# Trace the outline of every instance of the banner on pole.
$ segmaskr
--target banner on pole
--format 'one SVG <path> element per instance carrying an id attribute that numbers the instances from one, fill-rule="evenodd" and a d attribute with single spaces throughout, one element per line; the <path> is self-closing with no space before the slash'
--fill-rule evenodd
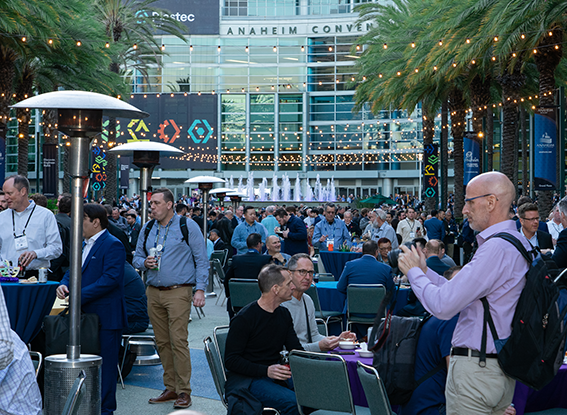
<path id="1" fill-rule="evenodd" d="M 476 133 L 472 132 L 466 132 L 464 139 L 464 168 L 463 183 L 465 186 L 476 176 L 480 174 L 480 142 Z"/>
<path id="2" fill-rule="evenodd" d="M 534 190 L 557 190 L 557 111 L 556 107 L 547 106 L 543 107 L 536 107 L 534 118 Z"/>
<path id="3" fill-rule="evenodd" d="M 125 156 L 121 156 L 119 160 L 120 162 L 120 190 L 125 190 L 129 189 L 129 183 L 130 161 L 130 157 Z"/>
<path id="4" fill-rule="evenodd" d="M 57 158 L 58 146 L 55 144 L 43 144 L 43 194 L 48 198 L 54 198 L 57 196 L 58 174 L 59 170 L 57 164 Z"/>
<path id="5" fill-rule="evenodd" d="M 432 198 L 438 196 L 438 184 L 439 180 L 438 173 L 439 163 L 438 148 L 438 144 L 428 144 L 424 149 L 423 188 L 424 196 Z"/>
<path id="6" fill-rule="evenodd" d="M 107 179 L 106 168 L 107 162 L 106 158 L 106 154 L 101 148 L 97 146 L 92 147 L 93 158 L 91 184 L 92 182 L 92 191 L 99 191 L 105 188 Z"/>

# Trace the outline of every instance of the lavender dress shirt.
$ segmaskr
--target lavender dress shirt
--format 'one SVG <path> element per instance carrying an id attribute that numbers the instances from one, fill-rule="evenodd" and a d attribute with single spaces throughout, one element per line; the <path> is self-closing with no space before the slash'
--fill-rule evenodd
<path id="1" fill-rule="evenodd" d="M 521 241 L 527 250 L 531 249 L 526 238 L 517 231 L 515 221 L 508 220 L 491 226 L 477 235 L 477 239 L 479 247 L 471 261 L 450 282 L 430 269 L 424 275 L 420 268 L 414 267 L 407 272 L 412 289 L 425 308 L 436 317 L 447 321 L 460 312 L 459 319 L 452 338 L 452 346 L 480 350 L 483 321 L 483 308 L 480 298 L 487 296 L 491 312 L 499 337 L 506 338 L 511 334 L 511 323 L 520 294 L 525 285 L 525 275 L 529 266 L 514 246 L 501 238 L 487 239 L 493 235 L 502 232 L 510 233 Z M 490 330 L 488 328 L 487 353 L 495 353 L 496 351 Z"/>

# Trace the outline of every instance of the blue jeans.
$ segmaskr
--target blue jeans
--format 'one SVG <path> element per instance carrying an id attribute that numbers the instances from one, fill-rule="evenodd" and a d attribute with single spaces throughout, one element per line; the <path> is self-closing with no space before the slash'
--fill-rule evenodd
<path id="1" fill-rule="evenodd" d="M 261 402 L 264 407 L 270 407 L 278 410 L 283 415 L 299 415 L 295 393 L 292 389 L 292 384 L 291 380 L 286 381 L 287 387 L 277 384 L 273 379 L 266 377 L 262 378 L 254 379 L 250 385 L 249 390 L 253 396 L 257 398 Z"/>

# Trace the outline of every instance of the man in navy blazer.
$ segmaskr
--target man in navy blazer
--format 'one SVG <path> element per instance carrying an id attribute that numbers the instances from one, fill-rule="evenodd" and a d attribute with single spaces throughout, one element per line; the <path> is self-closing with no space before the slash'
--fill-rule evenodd
<path id="1" fill-rule="evenodd" d="M 103 359 L 102 372 L 101 399 L 102 415 L 111 415 L 116 409 L 116 382 L 118 374 L 117 369 L 119 350 L 123 328 L 128 326 L 124 295 L 123 279 L 126 256 L 124 245 L 107 231 L 108 220 L 105 208 L 98 204 L 84 204 L 83 233 L 86 243 L 83 248 L 82 261 L 81 308 L 84 313 L 95 313 L 99 316 L 101 328 L 99 334 L 101 355 Z M 68 296 L 69 270 L 63 278 L 60 285 L 57 289 L 57 296 L 62 299 Z"/>
<path id="2" fill-rule="evenodd" d="M 381 284 L 385 286 L 386 290 L 392 289 L 394 284 L 391 267 L 377 260 L 378 252 L 378 246 L 376 241 L 371 240 L 364 243 L 362 249 L 363 257 L 347 262 L 339 280 L 337 286 L 338 291 L 346 294 L 348 285 L 351 284 Z"/>
<path id="3" fill-rule="evenodd" d="M 436 272 L 437 274 L 442 276 L 444 272 L 451 268 L 451 267 L 441 260 L 441 258 L 444 254 L 444 244 L 439 240 L 435 239 L 431 239 L 426 243 L 425 248 L 426 263 L 427 267 Z"/>
<path id="4" fill-rule="evenodd" d="M 280 225 L 281 229 L 285 229 L 278 235 L 284 238 L 283 252 L 291 256 L 292 256 L 298 253 L 309 253 L 309 249 L 307 243 L 307 230 L 304 222 L 294 214 L 296 210 L 294 207 L 290 207 L 291 213 L 282 208 L 278 209 L 275 214 L 276 219 Z"/>

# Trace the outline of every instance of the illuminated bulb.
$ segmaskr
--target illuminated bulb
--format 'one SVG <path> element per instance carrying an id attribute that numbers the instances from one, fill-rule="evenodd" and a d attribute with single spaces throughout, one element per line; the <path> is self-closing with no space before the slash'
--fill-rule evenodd
<path id="1" fill-rule="evenodd" d="M 163 43 L 161 46 L 161 50 L 164 51 L 165 51 L 165 46 Z"/>
<path id="2" fill-rule="evenodd" d="M 333 50 L 332 46 L 329 46 L 328 50 L 330 51 L 334 51 Z"/>
<path id="3" fill-rule="evenodd" d="M 383 45 L 384 50 L 385 49 L 389 48 L 388 47 L 388 46 L 385 42 Z"/>
<path id="4" fill-rule="evenodd" d="M 559 49 L 559 45 L 555 45 L 555 49 L 558 50 Z"/>
<path id="5" fill-rule="evenodd" d="M 221 46 L 219 45 L 217 49 L 219 53 L 221 50 Z"/>
<path id="6" fill-rule="evenodd" d="M 189 48 L 191 53 L 193 50 L 193 45 L 190 45 L 190 46 L 191 47 Z"/>
<path id="7" fill-rule="evenodd" d="M 419 70 L 417 67 L 415 70 L 415 73 L 418 73 L 419 71 Z"/>
<path id="8" fill-rule="evenodd" d="M 470 39 L 468 38 L 466 38 L 466 43 L 469 44 L 470 44 Z"/>
<path id="9" fill-rule="evenodd" d="M 537 49 L 534 49 L 533 52 L 535 55 L 537 53 Z"/>
<path id="10" fill-rule="evenodd" d="M 28 39 L 24 36 L 21 38 L 22 42 L 26 42 L 27 40 Z"/>
<path id="11" fill-rule="evenodd" d="M 79 48 L 82 44 L 81 41 L 77 41 L 76 44 Z"/>
<path id="12" fill-rule="evenodd" d="M 397 73 L 397 76 L 400 76 L 401 74 L 401 73 L 399 70 Z"/>
<path id="13" fill-rule="evenodd" d="M 477 62 L 473 59 L 471 62 L 473 65 Z"/>
<path id="14" fill-rule="evenodd" d="M 301 46 L 301 51 L 304 52 L 305 51 L 305 47 L 303 46 Z"/>
<path id="15" fill-rule="evenodd" d="M 553 33 L 552 31 L 549 31 L 548 34 L 550 37 L 554 34 Z"/>
<path id="16" fill-rule="evenodd" d="M 442 46 L 443 45 L 443 41 L 441 40 L 439 40 L 439 46 Z"/>
<path id="17" fill-rule="evenodd" d="M 437 69 L 437 66 L 435 66 L 433 67 L 434 71 L 437 71 L 438 67 Z"/>
<path id="18" fill-rule="evenodd" d="M 513 53 L 512 56 L 513 57 L 515 58 L 517 56 L 516 53 Z"/>
<path id="19" fill-rule="evenodd" d="M 494 42 L 498 42 L 499 39 L 498 36 L 495 36 L 494 38 Z M 480 137 L 480 134 L 479 135 Z"/>
<path id="20" fill-rule="evenodd" d="M 492 56 L 492 61 L 496 61 L 496 57 L 494 56 Z"/>
<path id="21" fill-rule="evenodd" d="M 360 51 L 361 48 L 360 45 L 357 45 L 356 48 L 357 51 Z"/>
<path id="22" fill-rule="evenodd" d="M 277 52 L 277 48 L 275 45 L 273 48 L 273 52 Z"/>
<path id="23" fill-rule="evenodd" d="M 521 34 L 521 39 L 525 39 L 525 34 Z"/>
<path id="24" fill-rule="evenodd" d="M 133 46 L 133 49 L 136 50 L 137 49 L 137 45 L 136 42 Z"/>
<path id="25" fill-rule="evenodd" d="M 457 64 L 455 63 L 452 64 L 453 67 L 457 67 Z"/>
<path id="26" fill-rule="evenodd" d="M 49 39 L 48 42 L 49 45 L 52 45 L 53 44 L 53 40 L 51 39 Z"/>
<path id="27" fill-rule="evenodd" d="M 108 42 L 106 42 L 105 47 L 108 48 L 110 47 L 110 43 Z"/>
<path id="28" fill-rule="evenodd" d="M 415 42 L 412 42 L 411 45 L 412 48 L 415 48 L 416 44 L 415 46 Z"/>

